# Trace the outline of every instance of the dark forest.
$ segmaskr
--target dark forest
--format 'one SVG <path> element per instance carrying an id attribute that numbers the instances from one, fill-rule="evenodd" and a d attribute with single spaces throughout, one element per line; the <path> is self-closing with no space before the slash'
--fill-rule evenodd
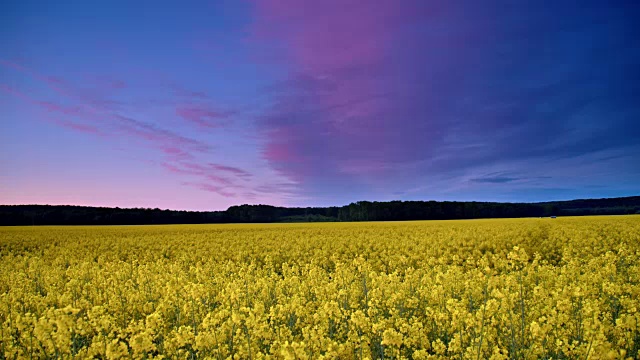
<path id="1" fill-rule="evenodd" d="M 296 208 L 278 207 L 267 205 L 245 205 L 233 206 L 224 211 L 197 212 L 139 208 L 128 209 L 116 208 L 55 205 L 0 205 L 0 225 L 110 225 L 165 224 L 239 223 L 298 222 L 349 221 L 386 221 L 503 218 L 566 216 L 640 214 L 640 196 L 629 197 L 530 203 L 404 201 L 377 202 L 361 201 L 338 207 L 316 207 Z"/>

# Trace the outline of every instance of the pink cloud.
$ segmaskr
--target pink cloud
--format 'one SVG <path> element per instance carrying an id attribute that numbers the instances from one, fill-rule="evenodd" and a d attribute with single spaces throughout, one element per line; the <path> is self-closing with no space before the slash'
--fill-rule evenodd
<path id="1" fill-rule="evenodd" d="M 39 81 L 71 105 L 63 105 L 55 102 L 36 99 L 4 84 L 1 89 L 58 116 L 64 116 L 63 120 L 55 118 L 55 123 L 68 128 L 86 133 L 99 133 L 113 137 L 127 136 L 133 141 L 143 141 L 163 154 L 173 159 L 180 159 L 184 160 L 192 158 L 192 152 L 205 153 L 211 150 L 212 146 L 206 143 L 177 133 L 148 122 L 141 121 L 129 116 L 122 115 L 116 105 L 104 96 L 101 91 L 88 92 L 77 88 L 64 79 L 42 74 L 23 65 L 5 60 L 0 60 L 0 64 L 11 69 L 24 73 Z M 119 88 L 124 84 L 117 81 L 113 82 L 107 77 L 108 88 Z"/>
<path id="2" fill-rule="evenodd" d="M 272 106 L 257 118 L 264 141 L 262 155 L 272 167 L 293 181 L 304 184 L 319 183 L 324 178 L 358 182 L 389 179 L 396 163 L 418 159 L 438 144 L 439 124 L 431 119 L 440 106 L 437 89 L 444 76 L 430 73 L 430 65 L 446 71 L 457 58 L 442 58 L 440 52 L 451 39 L 466 40 L 466 34 L 423 36 L 416 36 L 416 28 L 439 25 L 443 22 L 465 20 L 452 5 L 410 0 L 403 1 L 333 0 L 322 1 L 304 0 L 253 0 L 255 20 L 249 30 L 249 40 L 259 55 L 278 59 L 289 71 L 289 76 L 267 90 L 272 99 Z"/>
<path id="3" fill-rule="evenodd" d="M 66 115 L 77 116 L 81 115 L 84 112 L 78 107 L 68 107 L 46 101 L 37 100 L 23 92 L 5 84 L 0 84 L 0 90 L 12 95 L 28 103 L 41 108 L 50 113 L 54 113 Z M 60 126 L 85 133 L 103 136 L 104 134 L 101 130 L 94 126 L 75 121 L 59 119 L 57 116 L 48 116 L 46 119 Z"/>
<path id="4" fill-rule="evenodd" d="M 302 160 L 300 156 L 296 154 L 290 146 L 290 144 L 284 143 L 272 143 L 267 144 L 263 152 L 263 156 L 271 161 L 278 162 L 298 162 Z"/>
<path id="5" fill-rule="evenodd" d="M 82 107 L 85 111 L 95 115 L 105 111 L 107 106 L 116 103 L 105 98 L 99 94 L 95 95 L 94 92 L 77 89 L 69 82 L 62 78 L 56 76 L 46 75 L 36 71 L 24 65 L 18 63 L 0 59 L 0 65 L 4 66 L 27 75 L 43 84 L 46 88 L 67 101 L 76 103 L 75 109 Z M 61 110 L 60 104 L 53 104 L 49 106 L 50 110 L 55 111 Z M 46 107 L 48 102 L 44 101 L 42 105 Z"/>
<path id="6" fill-rule="evenodd" d="M 203 190 L 211 192 L 214 192 L 222 196 L 227 197 L 235 197 L 237 193 L 230 192 L 221 187 L 205 183 L 199 183 L 201 184 L 196 184 L 196 186 Z"/>
<path id="7" fill-rule="evenodd" d="M 234 182 L 227 178 L 213 174 L 208 174 L 204 177 L 209 181 L 218 184 L 229 186 L 235 185 L 234 184 Z"/>
<path id="8" fill-rule="evenodd" d="M 383 0 L 374 2 L 363 0 L 345 2 L 340 0 L 315 1 L 309 0 L 255 0 L 258 18 L 253 35 L 259 38 L 278 38 L 286 44 L 294 60 L 311 72 L 320 74 L 327 71 L 354 64 L 365 65 L 377 62 L 385 55 L 385 47 L 389 40 L 389 28 L 398 25 L 404 20 L 399 17 L 403 7 L 397 1 Z M 297 31 L 291 31 L 293 27 Z"/>
<path id="9" fill-rule="evenodd" d="M 17 97 L 21 99 L 36 105 L 39 103 L 34 99 L 13 87 L 6 84 L 0 84 L 0 89 L 4 92 Z"/>
<path id="10" fill-rule="evenodd" d="M 284 199 L 293 197 L 297 190 L 296 184 L 290 183 L 283 183 L 264 181 L 267 179 L 257 179 L 252 173 L 240 168 L 217 163 L 209 163 L 205 164 L 189 161 L 166 161 L 161 163 L 161 166 L 171 173 L 192 179 L 181 183 L 184 185 L 194 187 L 206 191 L 216 193 L 225 197 L 240 197 L 246 200 L 252 200 L 263 199 L 270 203 L 279 203 Z"/>
<path id="11" fill-rule="evenodd" d="M 174 174 L 191 175 L 195 175 L 200 178 L 206 180 L 207 183 L 213 183 L 219 186 L 232 187 L 237 187 L 234 181 L 226 177 L 219 175 L 215 169 L 195 163 L 183 162 L 179 162 L 177 163 L 164 163 L 161 165 Z"/>
<path id="12" fill-rule="evenodd" d="M 110 114 L 110 116 L 119 121 L 119 124 L 122 130 L 126 130 L 126 134 L 129 136 L 133 135 L 139 138 L 147 141 L 156 147 L 163 149 L 186 149 L 199 152 L 207 152 L 211 150 L 212 146 L 206 143 L 187 137 L 183 136 L 172 131 L 161 128 L 153 124 L 137 120 L 133 118 L 117 114 Z"/>
<path id="13" fill-rule="evenodd" d="M 40 106 L 48 111 L 61 113 L 66 115 L 79 116 L 85 112 L 78 106 L 72 107 L 68 107 L 46 101 L 37 102 Z"/>
<path id="14" fill-rule="evenodd" d="M 237 194 L 233 192 L 229 191 L 225 187 L 214 185 L 209 183 L 197 182 L 182 182 L 182 185 L 194 187 L 204 191 L 215 193 L 224 197 L 231 198 L 236 196 Z"/>
<path id="15" fill-rule="evenodd" d="M 113 94 L 124 91 L 130 87 L 129 83 L 126 81 L 109 75 L 97 74 L 84 74 L 82 77 L 83 93 L 87 95 L 87 100 L 94 96 L 106 97 L 109 94 Z M 60 79 L 62 85 L 66 84 L 65 80 Z"/>
<path id="16" fill-rule="evenodd" d="M 243 179 L 247 179 L 253 176 L 251 173 L 239 168 L 213 163 L 203 164 L 186 161 L 170 162 L 165 162 L 161 165 L 172 173 L 188 175 L 196 175 L 200 177 L 219 184 L 230 186 L 237 186 L 236 182 L 229 178 L 220 174 L 220 173 L 224 173 L 232 175 L 237 178 Z"/>
<path id="17" fill-rule="evenodd" d="M 194 159 L 194 154 L 181 148 L 173 146 L 170 144 L 165 144 L 160 146 L 160 150 L 164 153 L 166 157 L 172 160 L 179 161 L 186 161 Z"/>
<path id="18" fill-rule="evenodd" d="M 66 83 L 63 79 L 53 76 L 44 75 L 37 72 L 24 65 L 8 60 L 0 59 L 0 65 L 10 68 L 16 71 L 24 73 L 37 80 L 45 84 L 53 91 L 61 95 L 65 96 L 69 96 L 71 95 L 67 89 L 65 89 Z"/>
<path id="19" fill-rule="evenodd" d="M 181 105 L 176 108 L 176 115 L 180 116 L 183 119 L 205 128 L 217 128 L 228 124 L 228 118 L 234 113 L 226 111 L 218 111 L 196 106 Z"/>
<path id="20" fill-rule="evenodd" d="M 322 1 L 272 0 L 255 0 L 256 21 L 251 32 L 254 40 L 273 40 L 282 44 L 292 71 L 298 75 L 280 86 L 289 94 L 278 97 L 275 105 L 263 120 L 267 141 L 262 156 L 292 179 L 297 179 L 324 168 L 335 168 L 336 164 L 325 163 L 340 160 L 336 158 L 320 160 L 309 144 L 317 143 L 319 147 L 328 140 L 333 149 L 348 147 L 349 140 L 365 140 L 359 134 L 364 130 L 377 135 L 365 137 L 369 143 L 384 144 L 384 131 L 375 131 L 381 124 L 372 123 L 372 118 L 390 108 L 390 98 L 374 95 L 388 91 L 384 71 L 391 54 L 391 34 L 407 20 L 408 9 L 397 1 L 385 0 L 373 2 L 362 0 L 344 2 L 337 0 Z M 292 125 L 293 120 L 301 125 Z"/>
<path id="21" fill-rule="evenodd" d="M 70 121 L 55 121 L 58 123 L 63 126 L 77 131 L 94 135 L 103 135 L 103 132 L 101 131 L 97 128 L 93 126 L 85 124 L 78 123 L 74 123 Z"/>

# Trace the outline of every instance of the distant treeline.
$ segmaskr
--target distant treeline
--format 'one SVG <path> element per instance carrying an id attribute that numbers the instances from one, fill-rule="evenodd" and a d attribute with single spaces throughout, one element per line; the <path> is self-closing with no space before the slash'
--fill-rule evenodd
<path id="1" fill-rule="evenodd" d="M 0 225 L 105 225 L 128 224 L 177 224 L 271 222 L 369 221 L 430 220 L 488 218 L 506 218 L 560 216 L 636 214 L 640 213 L 640 196 L 618 198 L 594 199 L 535 203 L 457 202 L 415 201 L 370 202 L 362 201 L 339 207 L 323 207 L 289 208 L 264 205 L 247 205 L 233 206 L 225 211 L 199 212 L 166 210 L 142 208 L 129 209 L 98 207 L 43 205 L 0 205 Z"/>

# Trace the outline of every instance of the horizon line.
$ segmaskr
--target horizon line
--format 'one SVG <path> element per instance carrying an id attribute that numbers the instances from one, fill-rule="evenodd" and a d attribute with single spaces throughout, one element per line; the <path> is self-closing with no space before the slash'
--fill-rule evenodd
<path id="1" fill-rule="evenodd" d="M 378 203 L 403 202 L 411 202 L 464 203 L 487 203 L 510 204 L 540 204 L 560 202 L 566 202 L 588 200 L 600 200 L 623 199 L 636 197 L 640 197 L 640 194 L 626 196 L 610 197 L 582 198 L 567 199 L 561 200 L 527 201 L 489 201 L 467 200 L 391 200 L 387 201 L 367 200 L 363 200 L 353 201 L 347 204 L 341 205 L 319 206 L 279 206 L 268 204 L 251 204 L 247 203 L 234 205 L 229 206 L 227 209 L 219 210 L 199 210 L 177 209 L 150 207 L 130 207 L 108 206 L 87 205 L 65 204 L 0 204 L 0 206 L 58 206 L 73 207 L 96 208 L 131 210 L 145 209 L 165 211 L 178 211 L 202 213 L 213 212 L 223 212 L 234 206 L 269 206 L 277 208 L 287 208 L 291 209 L 300 208 L 338 208 L 347 206 L 361 202 Z"/>

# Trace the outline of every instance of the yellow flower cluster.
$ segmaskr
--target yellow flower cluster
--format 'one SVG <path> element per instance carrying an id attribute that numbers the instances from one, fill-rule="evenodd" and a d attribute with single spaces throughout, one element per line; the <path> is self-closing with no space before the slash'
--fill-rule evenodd
<path id="1" fill-rule="evenodd" d="M 71 358 L 298 359 L 639 359 L 640 343 L 640 216 L 368 223 L 77 227 L 0 227 L 0 358 Z"/>

